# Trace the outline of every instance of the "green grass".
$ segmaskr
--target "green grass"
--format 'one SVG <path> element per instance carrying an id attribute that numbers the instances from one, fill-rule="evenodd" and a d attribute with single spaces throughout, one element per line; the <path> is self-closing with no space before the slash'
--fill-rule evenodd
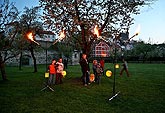
<path id="1" fill-rule="evenodd" d="M 0 78 L 0 113 L 165 113 L 165 104 L 164 100 L 165 88 L 165 64 L 129 64 L 129 71 L 132 77 L 127 77 L 125 73 L 121 78 L 119 75 L 119 69 L 117 70 L 116 81 L 116 92 L 120 90 L 120 94 L 116 98 L 111 101 L 108 101 L 112 94 L 113 88 L 113 76 L 109 78 L 102 76 L 100 85 L 93 83 L 87 87 L 83 86 L 80 80 L 81 75 L 81 71 L 80 66 L 70 66 L 67 70 L 67 76 L 63 80 L 64 83 L 59 85 L 53 86 L 54 92 L 48 90 L 40 91 L 44 86 L 44 74 L 45 66 L 38 66 L 38 73 L 32 73 L 33 69 L 32 67 L 23 67 L 21 72 L 18 69 L 18 67 L 7 67 L 6 69 L 9 80 L 4 82 Z M 113 71 L 113 64 L 106 64 L 106 69 L 110 69 Z"/>

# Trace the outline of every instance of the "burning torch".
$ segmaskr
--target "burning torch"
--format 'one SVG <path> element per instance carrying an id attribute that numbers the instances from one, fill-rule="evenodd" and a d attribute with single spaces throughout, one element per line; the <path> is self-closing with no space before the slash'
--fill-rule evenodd
<path id="1" fill-rule="evenodd" d="M 59 37 L 53 44 L 53 45 L 57 43 L 59 41 L 60 41 L 65 38 L 66 34 L 65 30 L 63 28 L 59 35 Z"/>
<path id="2" fill-rule="evenodd" d="M 34 40 L 34 36 L 33 36 L 32 32 L 31 32 L 27 34 L 28 39 L 33 42 L 37 44 L 37 45 L 41 45 L 39 43 Z"/>

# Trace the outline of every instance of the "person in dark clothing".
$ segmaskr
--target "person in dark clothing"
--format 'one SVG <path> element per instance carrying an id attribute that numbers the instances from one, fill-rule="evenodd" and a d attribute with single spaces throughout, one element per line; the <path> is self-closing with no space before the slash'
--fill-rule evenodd
<path id="1" fill-rule="evenodd" d="M 68 59 L 64 59 L 64 69 L 67 69 L 68 65 L 67 67 L 68 63 Z"/>
<path id="2" fill-rule="evenodd" d="M 122 76 L 123 72 L 124 70 L 129 78 L 130 75 L 128 71 L 128 66 L 127 62 L 123 59 L 123 64 L 122 65 L 123 67 L 120 72 L 120 76 Z"/>
<path id="3" fill-rule="evenodd" d="M 87 59 L 87 55 L 86 54 L 82 54 L 82 57 L 80 61 L 80 65 L 82 70 L 83 76 L 82 77 L 83 81 L 83 85 L 86 86 L 89 84 L 89 80 L 90 70 L 89 63 Z"/>

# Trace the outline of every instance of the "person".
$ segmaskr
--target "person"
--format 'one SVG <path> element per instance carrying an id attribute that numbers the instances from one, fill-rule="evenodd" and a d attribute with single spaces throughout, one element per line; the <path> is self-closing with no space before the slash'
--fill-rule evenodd
<path id="1" fill-rule="evenodd" d="M 67 67 L 68 63 L 68 59 L 64 59 L 64 69 L 67 69 L 68 65 Z"/>
<path id="2" fill-rule="evenodd" d="M 103 71 L 100 63 L 98 63 L 96 69 L 96 81 L 99 85 L 100 83 L 101 76 L 103 72 Z"/>
<path id="3" fill-rule="evenodd" d="M 123 58 L 122 62 L 123 61 L 122 67 L 123 65 L 123 67 L 120 72 L 120 76 L 122 76 L 124 70 L 129 78 L 129 75 L 130 77 L 128 70 L 128 64 L 127 63 Z"/>
<path id="4" fill-rule="evenodd" d="M 103 71 L 102 75 L 103 74 L 104 76 L 104 65 L 105 63 L 103 58 L 101 56 L 100 63 L 101 67 Z"/>
<path id="5" fill-rule="evenodd" d="M 62 80 L 63 76 L 62 73 L 64 69 L 64 64 L 62 62 L 62 58 L 60 58 L 56 64 L 56 68 L 57 72 L 56 73 L 56 80 L 55 84 L 62 84 Z"/>
<path id="6" fill-rule="evenodd" d="M 51 85 L 55 84 L 55 77 L 56 71 L 55 66 L 56 60 L 54 58 L 51 63 L 48 67 L 49 77 L 48 84 Z"/>
<path id="7" fill-rule="evenodd" d="M 96 74 L 97 62 L 97 60 L 93 60 L 93 65 L 92 66 L 94 77 L 95 77 L 94 82 L 97 81 Z"/>
<path id="8" fill-rule="evenodd" d="M 82 57 L 80 61 L 80 65 L 82 70 L 83 76 L 82 77 L 83 81 L 83 85 L 86 86 L 89 84 L 90 84 L 89 81 L 90 70 L 89 63 L 87 59 L 87 55 L 86 54 L 82 54 Z"/>

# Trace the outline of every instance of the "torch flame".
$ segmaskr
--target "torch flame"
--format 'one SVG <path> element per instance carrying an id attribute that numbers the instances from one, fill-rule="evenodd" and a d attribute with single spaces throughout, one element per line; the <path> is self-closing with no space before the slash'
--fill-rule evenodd
<path id="1" fill-rule="evenodd" d="M 95 36 L 96 34 L 98 38 L 100 36 L 99 29 L 98 25 L 95 25 L 94 32 Z"/>
<path id="2" fill-rule="evenodd" d="M 139 24 L 135 32 L 135 35 L 138 35 L 140 32 L 140 24 Z"/>
<path id="3" fill-rule="evenodd" d="M 64 29 L 59 33 L 59 37 L 61 37 L 57 39 L 53 44 L 53 45 L 57 43 L 57 42 L 63 40 L 61 39 L 65 38 L 66 35 L 64 34 L 66 34 Z"/>
<path id="4" fill-rule="evenodd" d="M 140 26 L 139 24 L 135 32 L 135 33 L 132 37 L 127 40 L 130 41 L 130 39 L 134 38 L 135 36 L 139 35 L 140 31 Z"/>
<path id="5" fill-rule="evenodd" d="M 60 37 L 59 35 L 60 39 L 66 38 L 65 37 L 65 30 L 63 29 L 60 33 Z"/>
<path id="6" fill-rule="evenodd" d="M 37 45 L 41 45 L 39 43 L 34 40 L 32 32 L 31 32 L 27 34 L 28 39 L 37 44 Z"/>
<path id="7" fill-rule="evenodd" d="M 28 39 L 31 39 L 29 40 L 34 41 L 32 32 L 31 32 L 27 34 Z"/>

